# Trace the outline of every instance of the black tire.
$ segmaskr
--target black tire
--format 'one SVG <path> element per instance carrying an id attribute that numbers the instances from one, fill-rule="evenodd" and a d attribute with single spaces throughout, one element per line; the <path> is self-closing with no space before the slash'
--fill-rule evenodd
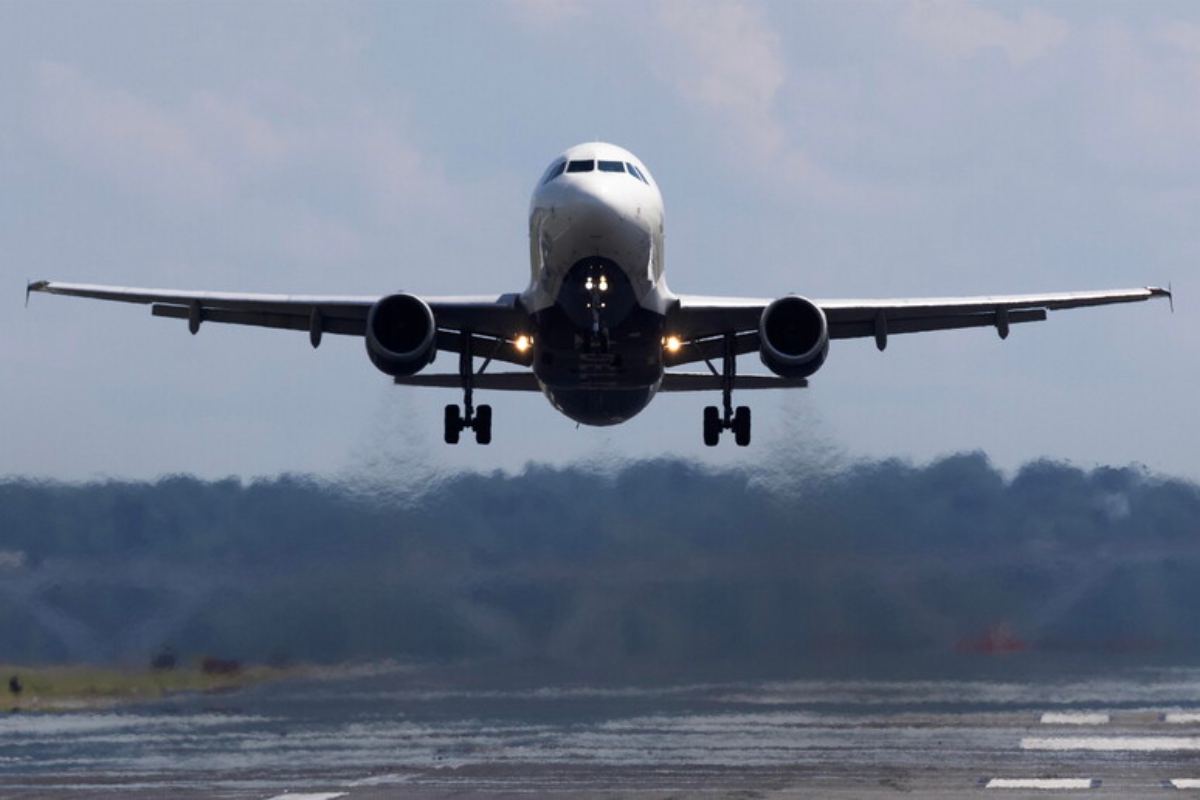
<path id="1" fill-rule="evenodd" d="M 721 428 L 721 422 L 719 410 L 716 406 L 708 406 L 704 408 L 703 421 L 703 439 L 706 446 L 712 447 L 717 445 L 719 441 Z"/>
<path id="2" fill-rule="evenodd" d="M 733 429 L 735 437 L 735 441 L 738 446 L 744 447 L 749 445 L 751 440 L 751 411 L 749 407 L 745 406 L 740 406 L 736 409 L 733 421 Z"/>
<path id="3" fill-rule="evenodd" d="M 492 409 L 490 405 L 484 404 L 479 406 L 475 411 L 475 416 L 473 424 L 476 443 L 482 445 L 490 444 L 492 436 Z"/>
<path id="4" fill-rule="evenodd" d="M 463 427 L 460 407 L 457 405 L 446 405 L 444 411 L 444 439 L 447 444 L 457 444 L 460 438 L 460 434 Z"/>

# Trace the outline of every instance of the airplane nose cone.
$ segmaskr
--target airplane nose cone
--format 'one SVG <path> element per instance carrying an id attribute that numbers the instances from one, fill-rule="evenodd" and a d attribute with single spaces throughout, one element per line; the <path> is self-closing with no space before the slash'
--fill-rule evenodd
<path id="1" fill-rule="evenodd" d="M 626 208 L 627 203 L 622 193 L 607 180 L 593 179 L 573 182 L 562 195 L 561 209 L 569 217 L 572 227 L 589 229 L 593 234 L 603 234 L 631 218 L 631 209 Z"/>

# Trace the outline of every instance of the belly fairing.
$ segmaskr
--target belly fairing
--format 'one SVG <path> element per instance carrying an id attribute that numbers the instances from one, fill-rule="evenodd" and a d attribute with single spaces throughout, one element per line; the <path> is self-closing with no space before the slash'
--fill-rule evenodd
<path id="1" fill-rule="evenodd" d="M 664 317 L 639 305 L 627 275 L 613 260 L 596 256 L 581 259 L 566 272 L 555 303 L 533 314 L 537 333 L 534 371 L 551 403 L 566 416 L 587 425 L 611 425 L 627 420 L 645 408 L 660 385 L 663 373 L 662 348 Z"/>

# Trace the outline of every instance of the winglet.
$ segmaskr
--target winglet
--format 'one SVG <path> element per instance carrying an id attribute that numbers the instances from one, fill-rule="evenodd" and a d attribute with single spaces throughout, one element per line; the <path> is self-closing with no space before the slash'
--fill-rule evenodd
<path id="1" fill-rule="evenodd" d="M 30 281 L 27 279 L 25 294 L 25 307 L 27 308 L 29 302 L 31 291 L 39 291 L 44 288 L 47 282 L 45 281 Z"/>
<path id="2" fill-rule="evenodd" d="M 1165 289 L 1161 287 L 1153 286 L 1147 287 L 1151 297 L 1166 297 L 1168 300 L 1171 312 L 1174 313 L 1173 292 L 1171 283 L 1168 283 L 1168 287 Z"/>

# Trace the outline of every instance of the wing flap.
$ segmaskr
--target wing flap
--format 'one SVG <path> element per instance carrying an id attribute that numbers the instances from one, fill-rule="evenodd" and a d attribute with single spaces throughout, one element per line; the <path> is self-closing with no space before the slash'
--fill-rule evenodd
<path id="1" fill-rule="evenodd" d="M 1145 301 L 1156 298 L 1171 298 L 1170 290 L 1152 286 L 1132 289 L 967 297 L 877 299 L 829 299 L 812 301 L 824 310 L 830 326 L 831 339 L 878 336 L 882 327 L 889 334 L 993 326 L 1004 328 L 1007 323 L 1028 322 L 1046 319 L 1046 311 Z M 774 298 L 707 297 L 683 295 L 668 314 L 668 331 L 684 341 L 680 363 L 697 360 L 693 343 L 728 333 L 743 334 L 756 331 L 763 311 Z"/>
<path id="2" fill-rule="evenodd" d="M 914 317 L 894 319 L 886 312 L 881 323 L 877 323 L 880 311 L 869 321 L 830 322 L 830 339 L 858 338 L 874 336 L 880 331 L 879 324 L 885 325 L 883 331 L 886 335 L 980 327 L 1002 327 L 1006 324 L 1013 324 L 1046 320 L 1047 314 L 1046 309 L 1027 309 L 1021 310 L 938 316 Z"/>
<path id="3" fill-rule="evenodd" d="M 659 390 L 665 392 L 682 392 L 719 391 L 723 388 L 721 376 L 710 373 L 678 373 L 666 372 Z M 771 375 L 746 374 L 734 376 L 734 390 L 747 390 L 801 388 L 808 386 L 807 379 L 785 378 Z"/>
<path id="4" fill-rule="evenodd" d="M 518 391 L 540 392 L 541 388 L 532 372 L 503 372 L 477 374 L 472 377 L 473 388 L 481 390 Z M 398 376 L 393 379 L 396 385 L 426 387 L 462 389 L 462 380 L 459 374 L 427 374 L 419 373 L 411 376 Z"/>
<path id="5" fill-rule="evenodd" d="M 150 304 L 153 316 L 186 319 L 194 331 L 204 321 L 304 331 L 309 331 L 315 343 L 323 332 L 351 335 L 364 335 L 367 313 L 380 296 L 332 295 L 302 295 L 193 291 L 40 281 L 28 283 L 26 291 L 138 304 Z M 497 295 L 421 297 L 433 310 L 439 331 L 468 331 L 508 342 L 527 330 L 528 318 L 516 294 Z M 457 353 L 458 344 L 447 341 L 442 349 Z"/>
<path id="6" fill-rule="evenodd" d="M 203 321 L 304 331 L 311 331 L 313 327 L 312 313 L 305 314 L 276 312 L 264 310 L 236 310 L 223 308 L 199 307 L 198 321 Z M 319 328 L 321 332 L 362 336 L 365 329 L 365 318 L 350 318 L 327 316 L 323 312 L 319 318 Z M 151 305 L 152 316 L 190 320 L 194 312 L 191 307 L 160 304 Z"/>

